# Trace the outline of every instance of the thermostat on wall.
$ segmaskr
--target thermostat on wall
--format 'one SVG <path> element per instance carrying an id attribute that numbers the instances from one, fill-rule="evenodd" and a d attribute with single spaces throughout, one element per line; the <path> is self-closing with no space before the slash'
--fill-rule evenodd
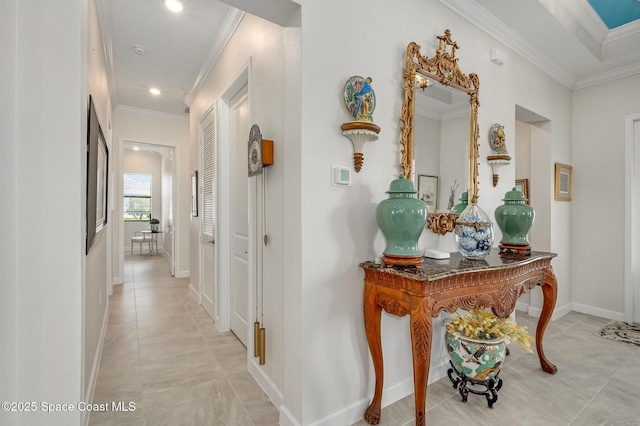
<path id="1" fill-rule="evenodd" d="M 332 185 L 351 186 L 351 171 L 349 168 L 340 166 L 332 166 Z"/>

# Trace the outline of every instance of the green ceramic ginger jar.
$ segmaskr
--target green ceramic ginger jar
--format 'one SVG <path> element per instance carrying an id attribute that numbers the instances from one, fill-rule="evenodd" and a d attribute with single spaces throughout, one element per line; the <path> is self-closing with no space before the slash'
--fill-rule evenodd
<path id="1" fill-rule="evenodd" d="M 534 209 L 530 206 L 526 204 L 526 200 L 522 192 L 514 188 L 505 194 L 504 204 L 497 207 L 495 211 L 495 219 L 502 233 L 501 245 L 510 246 L 529 246 L 528 233 L 533 223 L 535 215 Z"/>
<path id="2" fill-rule="evenodd" d="M 386 247 L 384 251 L 383 261 L 388 265 L 392 266 L 396 264 L 405 265 L 418 265 L 421 261 L 421 256 L 418 247 L 418 240 L 425 227 L 427 219 L 427 206 L 423 201 L 418 199 L 412 181 L 402 176 L 392 181 L 388 190 L 389 197 L 378 204 L 376 214 L 377 223 L 386 238 Z"/>
<path id="3" fill-rule="evenodd" d="M 462 213 L 468 205 L 468 192 L 466 191 L 461 194 L 461 195 L 459 199 L 460 203 L 453 206 L 450 210 L 453 213 Z"/>

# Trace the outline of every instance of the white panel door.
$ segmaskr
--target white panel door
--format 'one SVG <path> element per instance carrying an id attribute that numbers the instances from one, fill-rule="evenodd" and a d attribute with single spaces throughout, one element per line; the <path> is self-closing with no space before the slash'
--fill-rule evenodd
<path id="1" fill-rule="evenodd" d="M 215 182 L 215 162 L 216 134 L 214 109 L 212 109 L 200 123 L 200 144 L 201 172 L 202 180 L 200 186 L 201 190 L 202 210 L 200 226 L 201 232 L 200 238 L 201 250 L 201 304 L 214 320 L 219 316 L 215 311 L 216 279 L 216 266 L 215 262 L 216 258 L 215 241 L 216 218 L 215 209 L 216 205 Z"/>
<path id="2" fill-rule="evenodd" d="M 248 117 L 249 107 L 246 84 L 230 101 L 230 132 L 232 147 L 232 189 L 231 193 L 232 207 L 232 222 L 231 292 L 231 329 L 243 344 L 247 347 L 248 313 L 248 208 L 248 142 L 249 126 Z"/>

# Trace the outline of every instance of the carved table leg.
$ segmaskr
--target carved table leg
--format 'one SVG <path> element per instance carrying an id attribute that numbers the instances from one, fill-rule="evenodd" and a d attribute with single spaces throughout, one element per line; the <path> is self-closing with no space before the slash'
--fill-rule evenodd
<path id="1" fill-rule="evenodd" d="M 432 332 L 432 318 L 425 305 L 426 299 L 416 299 L 411 300 L 411 317 L 410 322 L 413 359 L 415 401 L 415 414 L 416 426 L 426 426 L 426 396 L 430 364 Z"/>
<path id="2" fill-rule="evenodd" d="M 552 268 L 545 269 L 545 281 L 541 286 L 543 293 L 543 305 L 541 315 L 538 321 L 536 332 L 536 346 L 542 369 L 547 373 L 554 374 L 557 372 L 557 367 L 549 361 L 544 354 L 543 347 L 543 336 L 547 325 L 550 320 L 552 314 L 556 303 L 557 293 L 557 282 Z"/>
<path id="3" fill-rule="evenodd" d="M 375 286 L 365 282 L 364 297 L 364 315 L 367 340 L 370 352 L 372 357 L 376 378 L 374 396 L 372 402 L 365 412 L 364 417 L 369 424 L 379 424 L 380 420 L 382 391 L 384 374 L 383 367 L 382 349 L 380 329 L 382 307 L 376 303 L 376 296 L 377 292 Z"/>

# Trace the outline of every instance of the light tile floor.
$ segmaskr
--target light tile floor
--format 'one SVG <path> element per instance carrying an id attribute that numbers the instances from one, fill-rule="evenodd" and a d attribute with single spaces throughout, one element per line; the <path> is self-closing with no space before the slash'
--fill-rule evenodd
<path id="1" fill-rule="evenodd" d="M 188 279 L 170 278 L 167 259 L 160 256 L 135 256 L 125 258 L 125 284 L 117 287 L 110 299 L 110 313 L 93 403 L 118 401 L 135 403 L 136 411 L 92 413 L 89 425 L 219 425 L 266 426 L 278 424 L 278 412 L 246 370 L 246 350 L 233 334 L 218 332 L 208 315 L 188 292 Z M 510 345 L 511 353 L 500 372 L 504 383 L 493 409 L 488 408 L 484 397 L 470 394 L 467 403 L 463 403 L 447 377 L 428 385 L 427 420 L 429 425 L 532 425 L 640 425 L 640 348 L 594 335 L 608 320 L 573 312 L 549 324 L 545 337 L 545 352 L 549 360 L 558 366 L 558 374 L 551 376 L 541 371 L 536 354 L 525 353 L 519 346 Z M 414 404 L 412 395 L 382 409 L 381 426 L 414 425 Z M 537 319 L 517 311 L 518 323 L 534 331 Z M 367 423 L 362 420 L 355 425 L 363 426 Z"/>
<path id="2" fill-rule="evenodd" d="M 543 346 L 547 358 L 559 368 L 555 376 L 542 372 L 536 353 L 526 353 L 519 345 L 509 344 L 511 353 L 499 373 L 504 383 L 494 407 L 489 409 L 484 396 L 470 394 L 467 403 L 463 403 L 459 394 L 447 377 L 429 385 L 427 397 L 427 424 L 433 426 L 478 425 L 505 426 L 520 425 L 541 426 L 556 425 L 560 426 L 605 425 L 640 425 L 640 347 L 604 338 L 595 335 L 609 320 L 572 312 L 548 324 Z M 415 421 L 413 394 L 381 410 L 381 426 L 413 425 Z M 515 315 L 519 325 L 526 325 L 531 332 L 535 332 L 537 319 L 518 311 Z M 368 425 L 362 419 L 356 426 Z"/>
<path id="3" fill-rule="evenodd" d="M 89 425 L 148 425 L 211 425 L 272 426 L 278 424 L 278 411 L 246 370 L 246 349 L 231 332 L 218 332 L 209 316 L 190 294 L 188 288 L 189 278 L 174 278 L 170 276 L 168 260 L 164 256 L 126 255 L 125 260 L 125 284 L 116 286 L 109 300 L 109 319 L 101 359 L 93 402 L 97 404 L 116 402 L 135 403 L 135 411 L 93 412 L 90 417 Z"/>

